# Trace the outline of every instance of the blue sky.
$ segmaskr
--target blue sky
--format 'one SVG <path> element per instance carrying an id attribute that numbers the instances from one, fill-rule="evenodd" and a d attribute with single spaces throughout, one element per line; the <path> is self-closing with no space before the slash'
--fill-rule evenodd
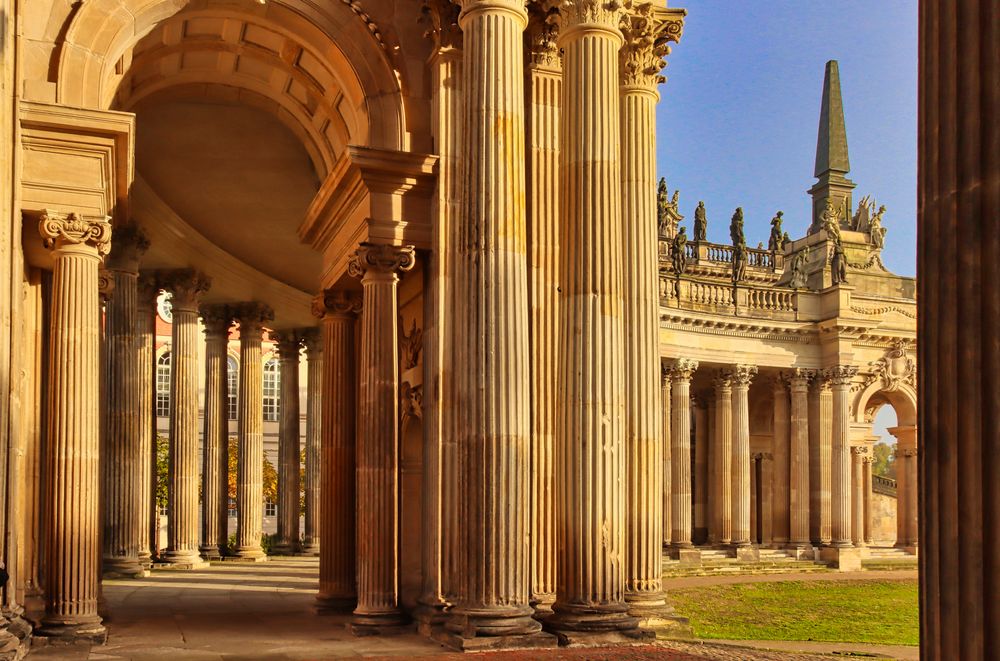
<path id="1" fill-rule="evenodd" d="M 728 242 L 728 222 L 737 205 L 746 210 L 748 243 L 767 242 L 768 222 L 778 208 L 785 212 L 786 228 L 794 239 L 803 235 L 808 224 L 809 200 L 806 190 L 814 183 L 813 170 L 824 68 L 827 59 L 839 59 L 852 171 L 848 176 L 856 182 L 855 201 L 869 193 L 886 206 L 887 245 L 882 259 L 893 273 L 915 275 L 917 2 L 913 0 L 754 0 L 673 0 L 669 3 L 689 10 L 683 38 L 669 57 L 658 112 L 658 169 L 670 188 L 681 190 L 681 209 L 690 224 L 697 201 L 704 200 L 709 213 L 709 240 Z"/>

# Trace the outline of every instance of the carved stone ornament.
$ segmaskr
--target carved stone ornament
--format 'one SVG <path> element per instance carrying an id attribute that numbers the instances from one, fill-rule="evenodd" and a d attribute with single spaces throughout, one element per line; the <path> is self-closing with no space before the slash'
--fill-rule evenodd
<path id="1" fill-rule="evenodd" d="M 858 372 L 858 368 L 854 366 L 843 365 L 839 365 L 826 370 L 827 377 L 831 384 L 835 386 L 849 386 Z"/>
<path id="2" fill-rule="evenodd" d="M 207 336 L 228 336 L 229 331 L 233 324 L 233 314 L 230 306 L 223 304 L 204 304 L 200 306 L 199 311 L 205 330 Z"/>
<path id="3" fill-rule="evenodd" d="M 314 327 L 302 329 L 302 339 L 308 355 L 314 355 L 322 352 L 323 348 L 323 339 L 321 329 Z"/>
<path id="4" fill-rule="evenodd" d="M 312 312 L 314 316 L 321 319 L 328 314 L 355 316 L 362 310 L 362 296 L 360 292 L 331 288 L 314 297 L 312 304 Z"/>
<path id="5" fill-rule="evenodd" d="M 192 269 L 175 269 L 177 270 L 160 271 L 159 276 L 159 282 L 163 288 L 171 293 L 171 305 L 173 310 L 182 310 L 197 311 L 199 297 L 211 287 L 211 279 L 202 273 Z"/>
<path id="6" fill-rule="evenodd" d="M 263 329 L 264 325 L 274 319 L 274 313 L 271 307 L 263 303 L 254 301 L 250 301 L 237 304 L 233 306 L 233 310 L 234 318 L 239 322 L 241 335 L 250 334 L 259 334 Z"/>
<path id="7" fill-rule="evenodd" d="M 414 368 L 419 364 L 422 347 L 422 329 L 418 328 L 416 318 L 414 318 L 409 334 L 406 333 L 405 328 L 401 328 L 400 333 L 400 353 L 402 369 L 406 370 Z"/>
<path id="8" fill-rule="evenodd" d="M 411 386 L 409 382 L 404 382 L 401 386 L 401 408 L 402 418 L 404 421 L 408 418 L 422 418 L 422 385 Z"/>
<path id="9" fill-rule="evenodd" d="M 733 377 L 732 371 L 725 369 L 718 370 L 713 378 L 713 384 L 716 394 L 720 392 L 725 393 L 731 392 Z"/>
<path id="10" fill-rule="evenodd" d="M 659 73 L 666 65 L 665 58 L 670 52 L 669 42 L 678 42 L 683 32 L 683 12 L 667 12 L 653 3 L 629 3 L 627 12 L 623 15 L 620 27 L 624 38 L 624 45 L 621 51 L 621 73 L 623 85 L 653 88 L 667 79 Z"/>
<path id="11" fill-rule="evenodd" d="M 869 454 L 869 448 L 866 446 L 851 446 L 851 452 L 856 455 L 860 455 L 863 457 Z"/>
<path id="12" fill-rule="evenodd" d="M 137 272 L 139 260 L 150 247 L 150 243 L 144 232 L 135 223 L 115 229 L 114 240 L 107 262 L 109 269 L 133 272 Z"/>
<path id="13" fill-rule="evenodd" d="M 796 368 L 784 374 L 786 374 L 790 388 L 808 388 L 809 381 L 815 376 L 815 370 L 812 370 L 800 368 Z"/>
<path id="14" fill-rule="evenodd" d="M 903 384 L 916 387 L 916 360 L 908 354 L 909 341 L 905 339 L 899 339 L 894 341 L 883 357 L 869 363 L 869 373 L 865 375 L 864 388 L 880 380 L 882 390 L 889 392 L 895 392 Z"/>
<path id="15" fill-rule="evenodd" d="M 115 288 L 115 279 L 112 273 L 102 267 L 98 272 L 98 291 L 102 303 L 106 303 L 113 297 Z"/>
<path id="16" fill-rule="evenodd" d="M 690 381 L 698 367 L 699 363 L 694 360 L 682 358 L 676 360 L 669 368 L 670 376 L 673 381 Z"/>
<path id="17" fill-rule="evenodd" d="M 751 365 L 738 365 L 729 371 L 730 377 L 734 385 L 748 387 L 758 372 L 758 367 Z"/>
<path id="18" fill-rule="evenodd" d="M 95 248 L 99 256 L 107 255 L 110 250 L 112 230 L 109 216 L 80 215 L 74 212 L 64 213 L 47 209 L 42 212 L 39 222 L 39 229 L 45 248 L 56 249 L 69 245 L 85 245 Z"/>
<path id="19" fill-rule="evenodd" d="M 424 0 L 421 7 L 421 21 L 429 25 L 423 36 L 433 41 L 435 50 L 441 50 L 460 47 L 462 42 L 462 32 L 458 23 L 458 19 L 460 10 L 459 6 L 450 0 Z"/>
<path id="20" fill-rule="evenodd" d="M 542 2 L 534 2 L 529 4 L 529 23 L 526 31 L 528 39 L 531 63 L 536 65 L 557 68 L 561 65 L 561 53 L 558 45 L 559 23 L 558 11 L 548 3 Z"/>
<path id="21" fill-rule="evenodd" d="M 302 333 L 297 329 L 288 329 L 290 330 L 275 331 L 269 332 L 270 338 L 276 343 L 279 356 L 281 361 L 297 361 L 302 347 Z"/>
<path id="22" fill-rule="evenodd" d="M 162 288 L 159 280 L 159 274 L 155 271 L 144 271 L 139 274 L 137 285 L 137 306 L 153 306 Z"/>
<path id="23" fill-rule="evenodd" d="M 625 13 L 625 3 L 621 0 L 563 0 L 559 3 L 563 30 L 571 26 L 582 25 L 597 25 L 614 28 L 619 28 Z"/>
<path id="24" fill-rule="evenodd" d="M 385 244 L 374 244 L 365 242 L 360 245 L 348 262 L 348 273 L 353 277 L 362 278 L 368 271 L 372 270 L 383 273 L 405 272 L 411 270 L 415 264 L 415 250 L 413 246 L 400 246 Z"/>

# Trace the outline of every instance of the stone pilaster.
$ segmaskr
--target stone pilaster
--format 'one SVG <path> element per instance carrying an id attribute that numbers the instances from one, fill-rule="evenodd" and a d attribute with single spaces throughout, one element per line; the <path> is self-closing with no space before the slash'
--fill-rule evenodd
<path id="1" fill-rule="evenodd" d="M 198 420 L 199 416 L 198 331 L 198 299 L 210 286 L 209 279 L 194 270 L 184 269 L 161 273 L 163 287 L 171 294 L 172 329 L 171 360 L 171 378 L 168 495 L 168 546 L 162 560 L 171 566 L 188 569 L 205 566 L 199 554 L 198 504 L 199 498 L 199 440 Z"/>
<path id="2" fill-rule="evenodd" d="M 864 479 L 865 472 L 864 467 L 868 453 L 868 446 L 854 446 L 850 448 L 851 454 L 851 516 L 852 542 L 857 548 L 865 545 L 864 533 L 865 515 Z"/>
<path id="3" fill-rule="evenodd" d="M 661 367 L 661 423 L 662 445 L 662 471 L 661 503 L 662 525 L 662 542 L 664 549 L 671 544 L 672 520 L 671 440 L 671 427 L 672 415 L 671 411 L 672 397 L 672 383 L 669 369 L 665 363 Z"/>
<path id="4" fill-rule="evenodd" d="M 356 584 L 355 506 L 356 502 L 356 408 L 357 386 L 355 325 L 357 316 L 361 309 L 361 296 L 356 292 L 328 289 L 313 300 L 313 314 L 322 320 L 323 351 L 320 486 L 320 575 L 317 609 L 322 613 L 350 612 L 357 603 Z"/>
<path id="5" fill-rule="evenodd" d="M 529 3 L 530 22 L 527 30 L 529 43 L 527 138 L 528 175 L 527 179 L 529 320 L 531 368 L 531 544 L 531 599 L 538 613 L 549 613 L 556 593 L 555 480 L 556 387 L 558 379 L 559 303 L 559 195 L 553 195 L 558 177 L 562 76 L 561 61 L 556 44 L 558 24 L 551 12 L 543 12 L 537 3 Z"/>
<path id="6" fill-rule="evenodd" d="M 138 453 L 144 465 L 138 487 L 144 522 L 140 540 L 140 560 L 147 569 L 159 552 L 159 510 L 157 506 L 156 489 L 157 478 L 155 412 L 155 345 L 156 299 L 161 289 L 155 273 L 145 272 L 139 275 L 136 298 L 137 370 L 139 374 L 138 387 Z"/>
<path id="7" fill-rule="evenodd" d="M 301 444 L 299 394 L 299 361 L 302 343 L 301 331 L 291 330 L 272 334 L 277 343 L 280 365 L 280 377 L 281 395 L 278 459 L 278 517 L 276 550 L 285 556 L 298 551 L 299 537 Z"/>
<path id="8" fill-rule="evenodd" d="M 37 634 L 57 638 L 103 641 L 107 636 L 97 609 L 99 592 L 101 541 L 99 502 L 100 487 L 98 409 L 99 367 L 98 268 L 109 249 L 111 227 L 107 217 L 60 213 L 46 210 L 40 218 L 39 231 L 54 260 L 52 286 L 49 343 L 47 439 L 44 482 L 46 490 L 43 513 L 45 540 L 45 612 Z"/>
<path id="9" fill-rule="evenodd" d="M 790 426 L 791 444 L 790 451 L 789 500 L 790 520 L 789 547 L 806 553 L 810 548 L 809 524 L 810 488 L 810 467 L 808 401 L 808 386 L 811 373 L 805 370 L 797 369 L 789 374 L 790 404 Z"/>
<path id="10" fill-rule="evenodd" d="M 852 547 L 851 534 L 850 481 L 851 470 L 850 455 L 850 416 L 849 398 L 851 382 L 858 368 L 850 366 L 838 366 L 828 370 L 833 398 L 832 433 L 831 488 L 832 516 L 832 546 L 839 548 Z"/>
<path id="11" fill-rule="evenodd" d="M 813 375 L 809 400 L 809 476 L 810 496 L 809 502 L 810 524 L 810 541 L 816 546 L 825 546 L 831 543 L 831 475 L 832 441 L 832 398 L 828 372 L 824 370 L 817 370 Z"/>
<path id="12" fill-rule="evenodd" d="M 150 244 L 140 229 L 134 226 L 127 226 L 116 232 L 113 249 L 107 260 L 107 270 L 114 282 L 115 294 L 108 303 L 105 316 L 108 371 L 108 404 L 106 408 L 107 424 L 104 466 L 104 538 L 103 569 L 106 574 L 130 576 L 142 575 L 144 568 L 140 555 L 146 530 L 144 494 L 142 490 L 143 474 L 147 466 L 140 444 L 140 383 L 146 374 L 140 373 L 137 349 L 137 285 L 139 260 Z"/>
<path id="13" fill-rule="evenodd" d="M 873 542 L 872 511 L 872 466 L 874 459 L 871 455 L 864 458 L 863 467 L 862 487 L 863 499 L 863 541 L 866 546 L 871 546 Z"/>
<path id="14" fill-rule="evenodd" d="M 658 40 L 653 4 L 640 6 L 621 21 L 624 43 L 619 55 L 620 78 L 621 194 L 622 242 L 624 262 L 623 302 L 625 379 L 625 434 L 627 489 L 626 514 L 626 598 L 633 606 L 633 615 L 639 614 L 635 607 L 662 606 L 662 515 L 659 509 L 662 505 L 662 434 L 657 415 L 659 391 L 659 265 L 656 196 L 656 129 L 655 106 L 659 99 L 658 84 L 664 80 L 659 74 L 667 47 Z M 679 541 L 679 548 L 691 547 L 691 484 L 688 464 L 686 536 Z M 679 360 L 674 372 L 683 369 Z M 682 390 L 689 391 L 689 378 Z M 674 526 L 678 523 L 675 509 Z"/>
<path id="15" fill-rule="evenodd" d="M 360 384 L 357 414 L 357 604 L 352 617 L 352 630 L 359 635 L 388 633 L 406 620 L 398 602 L 399 564 L 398 532 L 399 514 L 398 438 L 399 433 L 398 291 L 399 273 L 410 269 L 416 264 L 413 247 L 369 244 L 362 244 L 351 258 L 348 273 L 361 279 L 363 290 L 359 363 Z"/>
<path id="16" fill-rule="evenodd" d="M 714 440 L 716 465 L 712 467 L 715 475 L 712 502 L 717 535 L 716 543 L 728 546 L 732 540 L 732 451 L 733 443 L 732 374 L 727 370 L 720 370 L 714 380 L 716 421 L 715 426 L 716 436 Z"/>
<path id="17" fill-rule="evenodd" d="M 691 439 L 690 382 L 699 365 L 696 360 L 680 359 L 671 367 L 672 393 L 671 443 L 672 531 L 672 554 L 678 556 L 686 549 L 691 549 L 692 543 Z"/>
<path id="18" fill-rule="evenodd" d="M 302 545 L 302 553 L 310 555 L 319 555 L 320 545 L 321 450 L 322 443 L 323 387 L 323 372 L 324 368 L 323 337 L 320 329 L 311 328 L 304 331 L 303 335 L 307 364 L 307 400 L 306 433 L 304 460 L 304 531 Z"/>
<path id="19" fill-rule="evenodd" d="M 459 240 L 455 256 L 455 284 L 462 301 L 456 310 L 461 330 L 454 338 L 458 365 L 455 396 L 459 414 L 453 431 L 458 445 L 458 477 L 466 489 L 458 510 L 465 570 L 446 624 L 451 643 L 465 649 L 502 643 L 475 640 L 479 638 L 526 636 L 540 631 L 541 625 L 531 617 L 529 545 L 531 430 L 525 176 L 524 30 L 528 21 L 524 2 L 518 0 L 463 0 L 458 21 L 463 33 L 463 120 L 466 155 L 463 170 L 463 199 L 458 225 Z M 496 410 L 496 402 L 504 402 L 502 413 Z M 502 644 L 519 644 L 507 639 Z"/>
<path id="20" fill-rule="evenodd" d="M 897 435 L 897 447 L 896 452 L 898 489 L 897 506 L 897 518 L 900 522 L 898 526 L 897 546 L 914 551 L 918 544 L 918 522 L 917 518 L 918 498 L 918 489 L 916 431 L 913 427 L 897 427 L 889 431 Z"/>
<path id="21" fill-rule="evenodd" d="M 561 218 L 560 253 L 560 401 L 557 431 L 557 598 L 547 625 L 560 633 L 635 630 L 638 620 L 629 616 L 624 598 L 626 539 L 625 410 L 622 299 L 623 261 L 620 195 L 620 129 L 618 104 L 607 102 L 619 94 L 618 53 L 624 41 L 619 28 L 623 15 L 620 4 L 590 1 L 562 4 L 559 44 L 563 51 L 562 130 L 560 145 Z"/>
<path id="22" fill-rule="evenodd" d="M 233 321 L 231 310 L 227 305 L 202 305 L 200 309 L 205 335 L 205 384 L 204 429 L 202 444 L 202 503 L 201 514 L 202 522 L 200 554 L 207 559 L 217 559 L 227 552 L 228 538 L 228 423 L 228 340 Z"/>
<path id="23" fill-rule="evenodd" d="M 245 561 L 265 561 L 266 557 L 261 546 L 263 523 L 263 378 L 262 334 L 265 324 L 273 319 L 273 312 L 269 306 L 255 302 L 245 302 L 233 307 L 234 318 L 239 322 L 240 345 L 240 363 L 238 401 L 237 513 L 236 556 Z"/>
<path id="24" fill-rule="evenodd" d="M 749 406 L 748 397 L 750 382 L 757 372 L 756 366 L 737 365 L 731 374 L 733 392 L 732 489 L 732 543 L 736 548 L 750 546 L 750 483 Z"/>
<path id="25" fill-rule="evenodd" d="M 776 477 L 773 483 L 773 499 L 772 520 L 773 544 L 781 546 L 785 545 L 789 542 L 790 500 L 789 496 L 790 480 L 790 402 L 787 381 L 782 375 L 773 379 L 773 435 L 772 439 L 773 461 L 773 470 Z"/>

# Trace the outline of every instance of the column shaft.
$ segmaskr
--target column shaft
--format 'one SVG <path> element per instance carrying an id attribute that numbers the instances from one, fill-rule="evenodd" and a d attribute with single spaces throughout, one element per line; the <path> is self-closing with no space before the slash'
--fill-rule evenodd
<path id="1" fill-rule="evenodd" d="M 906 521 L 906 543 L 908 548 L 915 548 L 918 544 L 918 488 L 917 448 L 906 449 L 906 458 L 905 467 L 907 475 L 906 505 L 905 509 Z"/>
<path id="2" fill-rule="evenodd" d="M 732 374 L 733 388 L 732 489 L 732 543 L 736 546 L 746 546 L 750 544 L 750 463 L 749 430 L 749 406 L 748 397 L 750 381 L 757 372 L 757 368 L 753 366 L 737 366 Z"/>
<path id="3" fill-rule="evenodd" d="M 692 541 L 697 545 L 704 544 L 707 538 L 707 514 L 708 480 L 709 465 L 708 460 L 708 413 L 706 405 L 703 399 L 696 399 L 694 406 L 694 419 L 695 423 L 694 438 L 693 517 Z"/>
<path id="4" fill-rule="evenodd" d="M 664 547 L 669 546 L 671 542 L 672 524 L 672 502 L 671 449 L 672 437 L 671 433 L 672 417 L 672 388 L 669 370 L 664 366 L 661 371 L 662 384 L 661 389 L 661 412 L 662 446 L 662 485 L 661 489 L 662 531 L 662 543 Z"/>
<path id="5" fill-rule="evenodd" d="M 240 342 L 239 403 L 237 449 L 237 524 L 236 555 L 244 560 L 263 561 L 266 557 L 261 546 L 263 519 L 263 385 L 262 340 L 263 325 L 273 319 L 273 312 L 266 305 L 250 302 L 234 306 L 234 315 L 239 323 Z"/>
<path id="6" fill-rule="evenodd" d="M 813 378 L 809 402 L 809 432 L 810 538 L 814 545 L 829 545 L 831 538 L 831 475 L 832 441 L 832 397 L 826 370 L 816 372 Z"/>
<path id="7" fill-rule="evenodd" d="M 301 332 L 293 330 L 276 334 L 280 363 L 280 381 L 281 395 L 278 461 L 278 508 L 277 549 L 283 554 L 293 554 L 298 550 L 299 542 L 301 444 L 299 398 L 299 362 L 302 338 Z"/>
<path id="8" fill-rule="evenodd" d="M 106 634 L 98 612 L 100 540 L 99 517 L 99 415 L 97 398 L 92 395 L 99 387 L 98 267 L 107 250 L 112 228 L 105 217 L 89 217 L 45 211 L 38 228 L 54 259 L 49 336 L 48 400 L 45 495 L 43 514 L 45 538 L 45 612 L 38 634 L 46 636 L 103 641 Z"/>
<path id="9" fill-rule="evenodd" d="M 137 343 L 136 348 L 138 380 L 138 425 L 137 450 L 142 465 L 138 486 L 142 520 L 140 535 L 140 560 L 144 567 L 149 567 L 158 551 L 159 514 L 156 495 L 156 462 L 155 397 L 155 327 L 156 319 L 155 300 L 160 290 L 154 273 L 142 273 L 138 279 L 136 304 L 137 312 L 136 325 Z"/>
<path id="10" fill-rule="evenodd" d="M 202 502 L 201 517 L 202 521 L 200 553 L 206 559 L 218 558 L 228 552 L 228 342 L 232 319 L 230 310 L 224 305 L 203 306 L 200 310 L 205 330 L 205 383 L 204 432 L 202 442 Z"/>
<path id="11" fill-rule="evenodd" d="M 796 370 L 789 377 L 791 399 L 790 408 L 790 431 L 791 435 L 789 489 L 790 528 L 789 543 L 796 548 L 802 548 L 809 545 L 810 485 L 809 419 L 808 414 L 808 374 L 800 370 Z"/>
<path id="12" fill-rule="evenodd" d="M 322 441 L 320 472 L 320 580 L 316 606 L 320 612 L 348 612 L 356 606 L 356 442 L 357 388 L 355 327 L 357 314 L 361 307 L 360 297 L 352 292 L 328 290 L 314 299 L 313 313 L 322 319 L 323 350 L 322 419 L 321 427 Z"/>
<path id="13" fill-rule="evenodd" d="M 672 390 L 671 453 L 672 500 L 672 546 L 676 548 L 692 547 L 691 438 L 690 381 L 699 363 L 684 359 L 677 361 L 671 369 Z"/>
<path id="14" fill-rule="evenodd" d="M 833 404 L 832 419 L 831 490 L 832 516 L 832 546 L 841 548 L 852 546 L 851 535 L 851 463 L 849 429 L 849 397 L 851 379 L 858 369 L 850 366 L 839 366 L 829 370 L 830 375 Z"/>
<path id="15" fill-rule="evenodd" d="M 312 328 L 305 331 L 305 341 L 307 364 L 307 398 L 306 435 L 304 459 L 304 532 L 301 552 L 317 556 L 320 548 L 320 527 L 321 459 L 323 401 L 323 372 L 324 366 L 323 341 L 320 329 Z"/>
<path id="16" fill-rule="evenodd" d="M 350 275 L 362 278 L 363 294 L 359 363 L 360 386 L 357 412 L 356 479 L 357 512 L 356 529 L 357 587 L 358 602 L 351 618 L 355 634 L 386 632 L 405 621 L 398 600 L 399 570 L 399 550 L 398 545 L 399 507 L 399 389 L 397 272 L 411 269 L 414 264 L 413 248 L 363 244 L 352 257 L 349 268 Z"/>
<path id="17" fill-rule="evenodd" d="M 791 469 L 790 460 L 790 412 L 789 393 L 784 377 L 777 377 L 774 382 L 773 395 L 774 399 L 773 418 L 773 472 L 774 476 L 773 487 L 772 527 L 774 544 L 783 546 L 789 542 L 790 502 L 789 494 Z"/>
<path id="18" fill-rule="evenodd" d="M 622 327 L 622 259 L 619 115 L 618 104 L 607 102 L 618 95 L 618 52 L 622 44 L 618 4 L 588 5 L 563 5 L 559 42 L 564 54 L 561 157 L 562 217 L 560 241 L 561 343 L 559 391 L 561 398 L 557 431 L 557 522 L 558 538 L 557 597 L 549 625 L 560 631 L 622 630 L 634 628 L 638 621 L 628 616 L 624 598 L 626 538 L 625 502 L 626 498 L 624 365 Z"/>
<path id="19" fill-rule="evenodd" d="M 170 430 L 168 490 L 168 545 L 163 561 L 178 567 L 191 568 L 205 565 L 199 556 L 199 474 L 199 440 L 198 307 L 198 298 L 209 286 L 209 280 L 202 275 L 190 270 L 181 270 L 164 274 L 164 286 L 171 294 L 172 327 L 171 362 Z"/>
<path id="20" fill-rule="evenodd" d="M 871 546 L 873 542 L 872 513 L 872 457 L 866 457 L 863 466 L 863 486 L 862 488 L 864 503 L 863 507 L 864 531 L 863 539 L 866 545 Z"/>
<path id="21" fill-rule="evenodd" d="M 717 444 L 718 440 L 717 425 L 716 397 L 714 390 L 708 394 L 707 409 L 707 424 L 706 481 L 706 502 L 707 536 L 706 543 L 713 546 L 719 542 L 719 523 L 717 491 L 717 481 L 718 459 Z"/>
<path id="22" fill-rule="evenodd" d="M 851 539 L 853 544 L 859 547 L 864 545 L 864 496 L 863 492 L 864 462 L 864 451 L 868 448 L 860 447 L 851 447 Z"/>
<path id="23" fill-rule="evenodd" d="M 717 544 L 728 545 L 732 540 L 732 482 L 733 436 L 732 375 L 727 371 L 721 371 L 715 380 L 716 412 L 716 444 L 715 489 L 714 493 L 715 513 L 717 520 Z"/>

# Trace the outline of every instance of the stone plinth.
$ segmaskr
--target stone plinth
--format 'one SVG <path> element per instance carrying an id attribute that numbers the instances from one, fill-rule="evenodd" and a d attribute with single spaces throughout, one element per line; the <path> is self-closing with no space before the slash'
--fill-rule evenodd
<path id="1" fill-rule="evenodd" d="M 828 563 L 834 568 L 840 571 L 860 571 L 862 568 L 862 553 L 861 549 L 853 547 L 824 547 L 819 550 L 819 557 L 820 561 Z"/>

